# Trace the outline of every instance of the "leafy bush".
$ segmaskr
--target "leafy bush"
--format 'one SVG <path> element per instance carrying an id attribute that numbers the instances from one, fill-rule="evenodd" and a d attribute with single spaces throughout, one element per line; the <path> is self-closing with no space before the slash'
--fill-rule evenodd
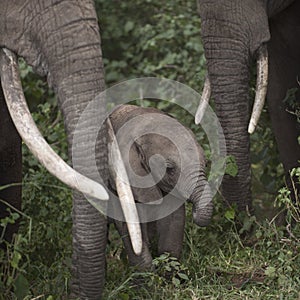
<path id="1" fill-rule="evenodd" d="M 23 194 L 22 213 L 11 208 L 11 216 L 1 221 L 1 226 L 5 226 L 5 222 L 14 222 L 16 218 L 21 218 L 21 226 L 19 232 L 14 238 L 13 242 L 7 246 L 6 252 L 0 249 L 0 259 L 1 263 L 0 272 L 0 299 L 29 299 L 33 296 L 51 300 L 53 295 L 60 297 L 67 294 L 70 275 L 71 239 L 71 209 L 72 203 L 70 190 L 46 171 L 23 144 Z M 49 102 L 35 106 L 33 117 L 40 130 L 52 147 L 63 159 L 67 160 L 67 145 L 61 115 L 57 107 L 56 101 L 52 98 Z M 25 65 L 21 65 L 21 74 L 35 78 Z M 39 92 L 54 95 L 51 91 L 41 89 Z M 43 87 L 43 81 L 39 80 L 36 84 Z M 32 92 L 36 93 L 34 87 Z"/>
<path id="2" fill-rule="evenodd" d="M 122 2 L 115 0 L 111 1 L 97 0 L 96 2 L 99 14 L 106 78 L 106 83 L 111 84 L 126 79 L 147 76 L 163 77 L 179 81 L 197 90 L 201 89 L 205 75 L 203 49 L 200 38 L 200 21 L 197 12 L 196 1 L 189 1 L 175 0 L 162 4 L 159 0 L 147 1 L 142 0 Z"/>

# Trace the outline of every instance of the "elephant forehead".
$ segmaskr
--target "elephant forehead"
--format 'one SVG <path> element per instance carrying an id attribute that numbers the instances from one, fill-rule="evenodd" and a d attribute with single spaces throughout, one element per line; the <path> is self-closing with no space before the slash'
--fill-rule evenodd
<path id="1" fill-rule="evenodd" d="M 151 133 L 166 137 L 171 141 L 179 139 L 183 142 L 189 140 L 193 140 L 193 136 L 191 132 L 185 127 L 175 119 L 167 115 L 160 113 L 149 113 L 147 114 L 138 115 L 126 120 L 118 129 L 116 133 L 118 140 L 129 140 L 133 138 L 136 139 L 145 135 Z"/>
<path id="2" fill-rule="evenodd" d="M 153 134 L 155 135 L 150 134 L 138 140 L 138 143 L 140 143 L 144 151 L 148 157 L 157 154 L 159 154 L 170 161 L 178 162 L 180 158 L 180 150 L 170 139 L 157 135 Z"/>

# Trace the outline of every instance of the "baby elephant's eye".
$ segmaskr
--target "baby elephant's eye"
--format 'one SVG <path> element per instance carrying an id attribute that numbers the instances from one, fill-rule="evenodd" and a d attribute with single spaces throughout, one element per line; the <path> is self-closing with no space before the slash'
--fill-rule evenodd
<path id="1" fill-rule="evenodd" d="M 175 174 L 175 167 L 170 166 L 169 165 L 166 169 L 167 174 L 171 176 Z"/>

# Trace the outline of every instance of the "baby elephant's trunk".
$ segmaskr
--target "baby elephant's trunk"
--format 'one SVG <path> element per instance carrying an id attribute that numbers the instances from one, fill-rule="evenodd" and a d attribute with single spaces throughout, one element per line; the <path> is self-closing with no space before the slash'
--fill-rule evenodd
<path id="1" fill-rule="evenodd" d="M 187 166 L 183 172 L 183 175 L 178 185 L 183 197 L 187 199 L 193 203 L 193 218 L 195 223 L 199 226 L 207 226 L 210 222 L 213 210 L 213 203 L 212 201 L 213 197 L 211 189 L 209 184 L 206 178 L 204 167 L 203 165 L 195 165 L 191 166 Z"/>
<path id="2" fill-rule="evenodd" d="M 213 210 L 212 194 L 211 189 L 208 183 L 208 182 L 205 181 L 205 185 L 201 185 L 196 187 L 194 191 L 190 197 L 190 200 L 193 204 L 193 218 L 195 223 L 199 226 L 205 226 L 209 225 L 211 218 Z"/>

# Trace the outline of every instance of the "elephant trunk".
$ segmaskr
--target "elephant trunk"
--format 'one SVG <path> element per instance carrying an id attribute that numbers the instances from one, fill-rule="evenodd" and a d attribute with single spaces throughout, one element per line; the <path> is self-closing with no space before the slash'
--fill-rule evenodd
<path id="1" fill-rule="evenodd" d="M 226 60 L 220 63 L 215 61 L 212 56 L 208 64 L 209 68 L 210 76 L 212 83 L 213 96 L 216 104 L 216 112 L 224 132 L 226 142 L 227 154 L 233 156 L 236 161 L 238 169 L 238 173 L 235 177 L 225 174 L 222 186 L 222 194 L 228 204 L 237 203 L 238 208 L 242 210 L 246 209 L 246 205 L 250 205 L 251 199 L 250 182 L 251 178 L 250 169 L 250 155 L 249 157 L 250 146 L 249 135 L 247 131 L 249 119 L 248 78 L 248 71 L 243 64 L 235 60 Z M 223 74 L 223 70 L 227 70 L 227 74 Z"/>
<path id="2" fill-rule="evenodd" d="M 249 117 L 249 72 L 248 68 L 249 62 L 249 52 L 247 46 L 244 42 L 243 32 L 237 30 L 235 38 L 226 36 L 228 28 L 220 26 L 225 32 L 219 36 L 214 33 L 209 31 L 210 26 L 208 21 L 202 25 L 207 31 L 203 30 L 203 37 L 208 70 L 212 91 L 212 97 L 214 98 L 216 107 L 216 113 L 223 129 L 226 141 L 227 154 L 235 157 L 238 168 L 238 173 L 235 178 L 225 174 L 222 187 L 222 193 L 225 199 L 229 204 L 233 203 L 237 203 L 239 209 L 244 209 L 251 203 L 250 182 L 249 134 L 247 132 Z"/>
<path id="3" fill-rule="evenodd" d="M 234 177 L 225 174 L 223 182 L 222 190 L 225 200 L 230 203 L 236 203 L 239 209 L 244 209 L 251 204 L 250 181 L 249 134 L 248 134 L 249 110 L 249 66 L 252 58 L 256 55 L 259 48 L 270 39 L 267 11 L 272 9 L 272 5 L 267 9 L 264 1 L 259 2 L 232 0 L 216 1 L 218 0 L 206 1 L 198 0 L 201 22 L 202 38 L 207 61 L 208 73 L 211 84 L 212 97 L 215 101 L 216 112 L 224 132 L 227 149 L 227 154 L 235 157 L 238 168 L 238 174 Z M 257 108 L 254 120 L 256 122 L 262 102 L 257 102 Z M 261 91 L 262 97 L 266 90 L 264 87 Z M 253 128 L 252 124 L 249 129 L 252 133 Z"/>
<path id="4" fill-rule="evenodd" d="M 104 81 L 100 38 L 98 30 L 97 18 L 94 8 L 93 1 L 85 1 L 84 8 L 75 3 L 66 1 L 59 1 L 52 10 L 42 9 L 40 19 L 47 21 L 47 28 L 51 28 L 51 36 L 39 32 L 35 33 L 39 42 L 41 56 L 44 65 L 47 69 L 49 84 L 53 86 L 63 113 L 68 140 L 69 153 L 74 169 L 93 180 L 99 181 L 99 171 L 96 166 L 95 159 L 103 169 L 108 168 L 107 148 L 103 147 L 95 155 L 95 141 L 93 137 L 99 133 L 99 116 L 105 116 L 104 106 L 96 102 L 95 105 L 89 106 L 98 94 L 104 90 Z M 72 216 L 73 222 L 73 250 L 72 263 L 73 279 L 71 287 L 73 297 L 84 299 L 100 299 L 104 284 L 105 276 L 105 255 L 107 235 L 107 224 L 106 219 L 81 193 L 74 191 Z M 87 114 L 85 119 L 81 122 L 82 126 L 78 127 L 78 122 L 85 112 Z M 104 174 L 102 180 L 105 185 L 108 179 Z M 67 15 L 61 14 L 62 11 L 73 11 Z"/>
<path id="5" fill-rule="evenodd" d="M 89 103 L 104 86 L 101 76 L 102 70 L 102 64 L 100 54 L 100 48 L 92 54 L 94 54 L 94 63 L 88 63 L 91 71 L 83 70 L 72 70 L 71 74 L 67 74 L 56 87 L 64 117 L 65 125 L 68 137 L 69 156 L 72 160 L 73 166 L 77 171 L 94 180 L 99 181 L 99 175 L 97 169 L 94 165 L 96 159 L 102 168 L 108 167 L 107 151 L 103 146 L 94 158 L 93 153 L 95 150 L 95 141 L 88 138 L 95 136 L 99 129 L 98 125 L 96 111 L 99 115 L 105 113 L 99 111 L 99 108 L 95 109 L 94 113 L 89 112 L 89 120 L 85 125 L 80 128 L 76 128 L 77 122 Z M 73 269 L 72 296 L 82 299 L 100 299 L 105 279 L 105 257 L 107 233 L 107 225 L 106 218 L 92 205 L 87 200 L 83 194 L 74 191 L 73 196 L 73 209 L 72 213 L 73 225 L 72 231 L 73 235 L 73 259 L 72 267 Z M 79 60 L 83 67 L 89 59 L 86 52 Z M 107 184 L 107 179 L 104 175 L 102 178 L 104 184 Z M 66 64 L 68 64 L 69 58 L 65 56 Z"/>
<path id="6" fill-rule="evenodd" d="M 208 182 L 204 181 L 205 185 L 196 187 L 190 198 L 190 200 L 193 204 L 193 219 L 195 223 L 199 226 L 203 227 L 209 225 L 211 218 L 213 210 L 212 193 L 210 188 Z"/>
<path id="7" fill-rule="evenodd" d="M 213 210 L 212 193 L 211 189 L 207 181 L 205 173 L 204 166 L 200 165 L 195 165 L 187 167 L 183 170 L 181 180 L 179 181 L 179 185 L 178 189 L 183 197 L 189 200 L 193 205 L 193 219 L 195 223 L 199 226 L 207 226 L 210 222 Z"/>

